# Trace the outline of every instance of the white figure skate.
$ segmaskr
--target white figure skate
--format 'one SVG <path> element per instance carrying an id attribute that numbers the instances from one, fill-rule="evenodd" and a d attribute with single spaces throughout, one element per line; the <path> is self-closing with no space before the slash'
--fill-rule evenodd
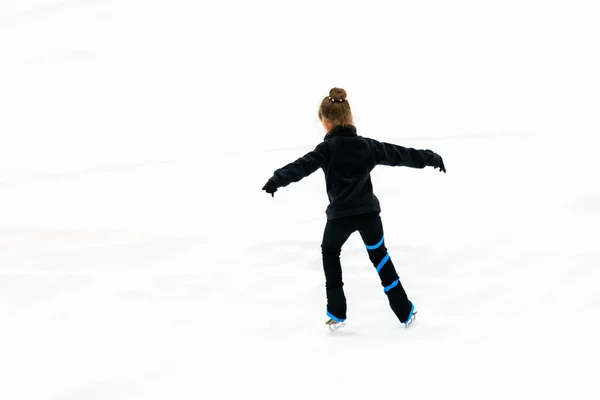
<path id="1" fill-rule="evenodd" d="M 414 322 L 415 321 L 417 312 L 414 306 L 414 304 L 411 310 L 411 313 L 408 320 L 405 322 L 404 323 L 406 329 L 410 327 Z"/>
<path id="2" fill-rule="evenodd" d="M 345 322 L 341 322 L 333 320 L 334 319 L 329 318 L 326 322 L 326 324 L 331 332 L 335 332 L 338 331 L 346 326 Z"/>

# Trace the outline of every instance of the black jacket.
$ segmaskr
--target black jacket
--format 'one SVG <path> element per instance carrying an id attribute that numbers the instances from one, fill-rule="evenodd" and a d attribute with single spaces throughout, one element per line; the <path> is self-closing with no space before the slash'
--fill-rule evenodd
<path id="1" fill-rule="evenodd" d="M 307 177 L 319 168 L 324 169 L 327 191 L 330 203 L 326 211 L 327 219 L 334 219 L 348 216 L 381 211 L 379 202 L 373 191 L 370 173 L 377 165 L 402 166 L 417 168 L 423 168 L 427 166 L 439 166 L 442 158 L 429 150 L 416 150 L 359 136 L 354 125 L 334 127 L 326 136 L 323 141 L 315 149 L 304 156 L 276 171 L 271 179 L 278 187 L 283 187 Z"/>

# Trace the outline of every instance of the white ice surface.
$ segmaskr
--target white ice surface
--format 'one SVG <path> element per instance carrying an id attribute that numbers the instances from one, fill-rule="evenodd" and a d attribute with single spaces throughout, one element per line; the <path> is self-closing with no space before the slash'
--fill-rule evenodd
<path id="1" fill-rule="evenodd" d="M 600 192 L 597 147 L 600 130 L 600 18 L 595 1 L 304 1 L 2 0 L 0 7 L 0 400 L 308 399 L 353 398 L 436 399 L 600 399 Z M 373 172 L 375 190 L 382 203 L 387 245 L 404 285 L 420 312 L 415 327 L 405 331 L 394 318 L 358 235 L 350 238 L 342 254 L 349 310 L 346 330 L 331 335 L 324 326 L 324 285 L 319 248 L 327 203 L 321 171 L 276 193 L 274 200 L 259 190 L 275 169 L 311 150 L 324 135 L 315 108 L 333 85 L 347 89 L 360 134 L 412 147 L 433 149 L 443 156 L 449 172 L 380 167 Z"/>

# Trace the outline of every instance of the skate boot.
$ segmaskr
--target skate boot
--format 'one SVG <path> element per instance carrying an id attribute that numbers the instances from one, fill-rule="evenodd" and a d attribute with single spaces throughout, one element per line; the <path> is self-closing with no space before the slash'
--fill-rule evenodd
<path id="1" fill-rule="evenodd" d="M 329 318 L 325 323 L 328 327 L 331 332 L 335 332 L 345 327 L 346 325 L 344 321 L 337 321 L 333 319 Z"/>
<path id="2" fill-rule="evenodd" d="M 405 328 L 409 328 L 412 324 L 415 321 L 417 312 L 414 306 L 413 304 L 407 321 L 404 322 Z"/>
<path id="3" fill-rule="evenodd" d="M 345 327 L 345 318 L 343 319 L 338 318 L 333 315 L 328 311 L 326 312 L 328 319 L 325 323 L 328 327 L 330 331 L 334 332 L 339 330 Z"/>

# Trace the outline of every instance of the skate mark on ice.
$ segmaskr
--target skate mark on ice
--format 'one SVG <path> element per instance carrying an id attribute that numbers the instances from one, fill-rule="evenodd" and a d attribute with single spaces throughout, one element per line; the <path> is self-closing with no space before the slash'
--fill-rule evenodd
<path id="1" fill-rule="evenodd" d="M 41 54 L 28 59 L 24 62 L 30 64 L 40 65 L 55 64 L 63 62 L 68 62 L 82 60 L 87 58 L 89 54 L 86 50 L 80 49 L 74 49 L 70 50 L 62 50 L 50 51 L 45 54 Z"/>
<path id="2" fill-rule="evenodd" d="M 1 180 L 0 185 L 14 185 L 34 183 L 45 182 L 74 177 L 80 177 L 94 174 L 109 173 L 118 171 L 120 172 L 125 169 L 133 169 L 159 165 L 175 164 L 177 162 L 162 160 L 160 161 L 151 161 L 138 163 L 124 164 L 115 164 L 84 169 L 80 170 L 59 172 L 47 174 L 43 174 L 20 178 Z"/>
<path id="3" fill-rule="evenodd" d="M 115 400 L 126 399 L 131 395 L 133 388 L 122 382 L 106 383 L 99 382 L 66 390 L 63 393 L 50 397 L 49 400 L 79 400 L 83 399 L 90 400 L 104 400 L 108 399 Z"/>
<path id="4" fill-rule="evenodd" d="M 120 271 L 123 267 L 131 268 L 136 267 L 147 269 L 152 264 L 173 257 L 208 241 L 204 236 L 184 236 L 178 237 L 120 241 L 106 243 L 106 240 L 84 240 L 77 242 L 71 240 L 67 242 L 69 246 L 60 248 L 60 243 L 54 243 L 48 248 L 27 249 L 27 245 L 19 252 L 0 257 L 2 261 L 11 264 L 26 266 L 28 273 L 37 273 L 45 271 L 59 271 L 65 274 L 73 271 L 84 272 L 93 271 L 99 273 Z"/>

